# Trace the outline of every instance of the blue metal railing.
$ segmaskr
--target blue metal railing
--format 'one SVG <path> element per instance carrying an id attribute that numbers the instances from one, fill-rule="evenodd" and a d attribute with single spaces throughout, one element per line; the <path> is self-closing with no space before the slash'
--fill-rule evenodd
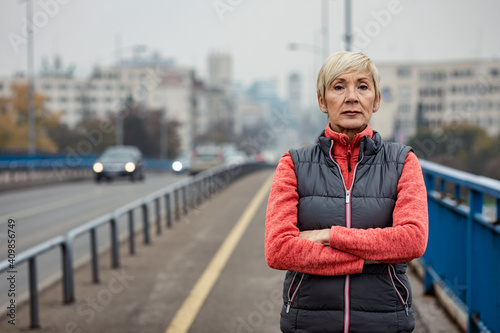
<path id="1" fill-rule="evenodd" d="M 500 181 L 474 175 L 430 162 L 420 160 L 428 193 L 429 219 L 429 240 L 427 249 L 422 259 L 426 272 L 424 281 L 426 292 L 431 292 L 434 284 L 438 283 L 451 293 L 456 302 L 468 315 L 468 332 L 500 332 L 500 227 L 498 220 L 500 213 Z M 494 207 L 495 216 L 487 216 L 483 212 L 486 196 L 489 200 L 487 204 Z"/>
<path id="2" fill-rule="evenodd" d="M 65 169 L 69 168 L 74 169 L 91 169 L 98 156 L 96 155 L 91 155 L 83 156 L 75 154 L 43 155 L 45 154 L 31 155 L 0 155 L 0 171 L 5 170 L 36 170 Z M 144 160 L 147 169 L 161 170 L 170 169 L 173 161 L 169 159 L 159 159 L 146 157 Z"/>
<path id="3" fill-rule="evenodd" d="M 63 299 L 63 304 L 70 304 L 75 302 L 74 270 L 75 266 L 73 255 L 75 239 L 88 234 L 90 239 L 89 251 L 91 255 L 92 273 L 92 283 L 99 283 L 99 274 L 97 234 L 98 227 L 108 223 L 110 227 L 111 268 L 120 268 L 118 218 L 123 215 L 128 215 L 128 224 L 129 252 L 132 256 L 135 252 L 135 242 L 134 211 L 140 207 L 142 214 L 142 222 L 143 244 L 151 244 L 150 230 L 151 226 L 150 221 L 149 206 L 154 203 L 154 219 L 156 234 L 161 234 L 162 228 L 162 219 L 160 205 L 162 200 L 164 206 L 165 224 L 166 228 L 171 228 L 173 217 L 177 220 L 188 214 L 189 210 L 200 206 L 202 202 L 229 185 L 233 181 L 247 174 L 268 166 L 262 163 L 249 163 L 234 165 L 224 165 L 205 171 L 159 190 L 143 198 L 138 199 L 116 209 L 112 212 L 102 215 L 82 225 L 71 230 L 65 235 L 57 236 L 41 244 L 20 253 L 15 260 L 15 267 L 28 263 L 30 320 L 30 329 L 40 329 L 39 302 L 38 298 L 39 290 L 37 260 L 39 256 L 54 248 L 59 248 L 61 255 L 61 264 Z M 7 272 L 12 268 L 13 264 L 7 259 L 0 262 L 0 274 Z"/>

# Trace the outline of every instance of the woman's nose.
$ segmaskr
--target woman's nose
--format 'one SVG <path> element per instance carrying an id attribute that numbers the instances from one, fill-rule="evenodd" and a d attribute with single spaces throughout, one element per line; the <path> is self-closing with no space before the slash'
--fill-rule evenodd
<path id="1" fill-rule="evenodd" d="M 358 102 L 358 98 L 357 94 L 356 89 L 351 87 L 346 89 L 346 102 L 351 102 L 356 103 Z"/>

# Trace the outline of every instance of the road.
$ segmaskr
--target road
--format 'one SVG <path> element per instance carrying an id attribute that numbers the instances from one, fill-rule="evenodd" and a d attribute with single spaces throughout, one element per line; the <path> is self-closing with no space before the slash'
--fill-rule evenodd
<path id="1" fill-rule="evenodd" d="M 0 261 L 7 259 L 7 223 L 9 219 L 15 220 L 15 228 L 16 254 L 26 250 L 58 235 L 63 235 L 70 230 L 93 219 L 128 203 L 185 178 L 187 176 L 168 173 L 151 173 L 146 176 L 145 181 L 132 183 L 127 180 L 117 180 L 110 183 L 97 184 L 91 181 L 68 182 L 0 193 Z M 38 280 L 42 281 L 60 275 L 60 257 L 58 251 L 55 249 L 41 256 L 38 262 Z M 75 242 L 75 263 L 88 252 L 88 237 L 83 237 Z M 19 282 L 18 295 L 26 293 L 26 265 L 21 265 L 16 278 Z M 109 242 L 107 227 L 103 226 L 99 231 L 98 236 L 101 244 Z M 6 284 L 2 283 L 0 287 L 0 305 L 6 304 L 7 300 Z M 125 231 L 125 218 L 120 221 L 120 230 Z"/>
<path id="2" fill-rule="evenodd" d="M 282 287 L 284 272 L 271 269 L 267 266 L 264 256 L 264 222 L 272 170 L 262 170 L 239 179 L 222 191 L 174 222 L 172 227 L 159 235 L 153 234 L 151 245 L 138 244 L 136 255 L 123 254 L 120 268 L 109 269 L 109 253 L 101 254 L 101 282 L 97 284 L 90 283 L 90 265 L 84 266 L 75 273 L 76 301 L 68 305 L 61 305 L 61 283 L 57 283 L 40 294 L 40 323 L 44 332 L 168 333 L 222 333 L 279 332 L 279 318 L 282 305 Z M 455 333 L 459 332 L 447 318 L 433 297 L 423 295 L 420 281 L 412 273 L 413 306 L 416 312 L 416 328 L 414 333 Z M 29 306 L 22 306 L 17 309 L 15 326 L 8 324 L 6 319 L 0 321 L 0 332 L 22 332 L 29 326 Z"/>

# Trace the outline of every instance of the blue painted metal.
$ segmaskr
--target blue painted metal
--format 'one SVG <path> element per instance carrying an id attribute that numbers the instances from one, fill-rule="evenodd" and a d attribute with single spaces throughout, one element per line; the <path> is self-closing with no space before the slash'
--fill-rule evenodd
<path id="1" fill-rule="evenodd" d="M 43 154 L 29 155 L 25 154 L 7 155 L 0 155 L 0 170 L 44 170 L 72 168 L 73 169 L 91 169 L 98 155 L 79 155 L 75 153 L 69 153 L 67 154 L 57 154 L 51 155 Z M 145 158 L 145 164 L 147 169 L 154 170 L 172 170 L 172 160 L 166 159 Z"/>
<path id="2" fill-rule="evenodd" d="M 423 259 L 426 270 L 424 285 L 426 292 L 430 292 L 434 283 L 445 285 L 467 312 L 469 319 L 469 332 L 500 331 L 500 227 L 497 222 L 500 208 L 500 181 L 470 174 L 429 162 L 420 160 L 428 193 L 429 225 L 429 243 Z M 497 216 L 495 220 L 483 215 L 484 196 L 494 197 Z M 463 205 L 460 193 L 465 188 L 468 192 L 468 202 Z M 451 184 L 451 193 L 446 193 L 446 184 Z M 439 189 L 435 188 L 438 181 Z"/>

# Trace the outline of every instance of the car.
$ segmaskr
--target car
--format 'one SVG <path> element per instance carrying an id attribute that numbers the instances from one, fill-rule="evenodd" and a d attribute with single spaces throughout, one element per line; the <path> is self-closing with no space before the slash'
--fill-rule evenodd
<path id="1" fill-rule="evenodd" d="M 221 148 L 217 146 L 208 145 L 206 146 L 199 146 L 194 149 L 191 160 L 190 173 L 193 175 L 198 173 L 220 165 L 224 164 L 224 156 L 223 152 Z"/>
<path id="2" fill-rule="evenodd" d="M 128 178 L 132 181 L 139 180 L 144 180 L 145 165 L 141 151 L 136 146 L 111 146 L 106 149 L 99 157 L 93 165 L 93 169 L 95 176 L 95 181 L 99 182 L 103 179 L 110 181 L 115 178 Z"/>
<path id="3" fill-rule="evenodd" d="M 189 155 L 187 154 L 181 154 L 180 156 L 176 158 L 172 164 L 172 170 L 176 173 L 181 174 L 179 173 L 189 172 L 189 171 L 191 167 L 191 159 Z"/>

